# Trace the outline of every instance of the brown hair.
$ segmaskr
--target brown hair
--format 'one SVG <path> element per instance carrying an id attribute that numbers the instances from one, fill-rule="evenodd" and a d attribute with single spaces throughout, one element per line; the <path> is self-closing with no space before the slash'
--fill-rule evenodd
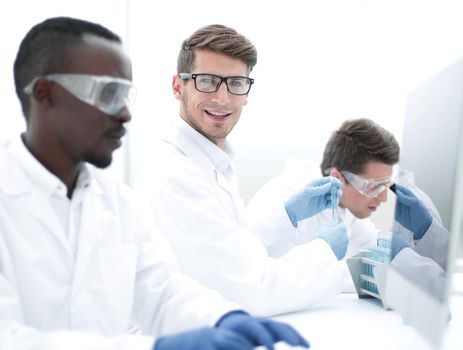
<path id="1" fill-rule="evenodd" d="M 360 119 L 348 120 L 343 123 L 340 128 L 332 134 L 325 148 L 323 158 L 321 165 L 321 170 L 324 175 L 328 174 L 330 168 L 336 168 L 339 170 L 346 170 L 356 174 L 361 174 L 368 162 L 375 161 L 391 165 L 398 163 L 399 159 L 400 148 L 394 136 L 388 131 L 369 119 L 363 118 Z"/>
<path id="2" fill-rule="evenodd" d="M 245 37 L 233 29 L 222 25 L 215 24 L 200 28 L 182 43 L 180 52 L 178 57 L 177 68 L 177 74 L 182 72 L 191 73 L 194 67 L 195 50 L 202 49 L 210 50 L 214 52 L 224 54 L 233 58 L 242 60 L 246 65 L 248 69 L 248 75 L 257 62 L 257 52 L 254 45 Z"/>

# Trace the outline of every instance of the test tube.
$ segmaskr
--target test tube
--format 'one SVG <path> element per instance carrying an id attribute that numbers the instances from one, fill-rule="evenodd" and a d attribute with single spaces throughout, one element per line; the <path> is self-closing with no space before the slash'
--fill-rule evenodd
<path id="1" fill-rule="evenodd" d="M 336 194 L 336 187 L 333 186 L 331 189 L 331 201 L 332 217 L 332 221 L 333 225 L 339 224 L 338 223 L 338 212 L 337 208 L 338 204 L 338 200 Z"/>
<path id="2" fill-rule="evenodd" d="M 337 207 L 335 203 L 332 203 L 332 222 L 335 226 L 338 222 L 338 218 Z"/>

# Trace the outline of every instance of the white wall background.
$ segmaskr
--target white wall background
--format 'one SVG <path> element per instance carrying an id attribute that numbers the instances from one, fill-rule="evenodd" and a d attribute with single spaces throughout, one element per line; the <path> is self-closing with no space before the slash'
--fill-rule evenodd
<path id="1" fill-rule="evenodd" d="M 229 25 L 246 35 L 256 46 L 259 54 L 258 63 L 251 76 L 256 80 L 239 124 L 230 137 L 238 152 L 243 197 L 248 200 L 252 193 L 269 178 L 281 172 L 287 157 L 309 156 L 318 161 L 329 135 L 345 118 L 370 117 L 391 131 L 400 141 L 406 98 L 409 91 L 463 55 L 463 5 L 462 1 L 438 0 L 336 0 L 314 1 L 303 0 L 265 1 L 236 0 L 229 2 L 214 0 L 181 0 L 169 2 L 134 0 L 83 0 L 75 1 L 51 0 L 35 1 L 17 0 L 1 7 L 0 28 L 2 47 L 0 57 L 0 101 L 4 111 L 1 116 L 0 139 L 13 137 L 25 128 L 14 90 L 12 66 L 20 40 L 32 25 L 49 16 L 68 15 L 99 22 L 120 34 L 129 50 L 134 64 L 134 81 L 138 88 L 138 98 L 125 149 L 120 151 L 113 167 L 118 175 L 130 183 L 140 161 L 149 159 L 151 141 L 157 137 L 160 126 L 169 118 L 178 117 L 178 105 L 171 92 L 170 87 L 180 43 L 200 26 L 215 23 Z"/>
<path id="2" fill-rule="evenodd" d="M 154 7 L 150 1 L 132 1 L 130 26 L 130 45 L 134 66 L 134 76 L 140 91 L 135 118 L 132 124 L 132 166 L 134 170 L 140 159 L 149 157 L 149 140 L 155 138 L 160 124 L 167 119 L 177 117 L 178 105 L 170 90 L 172 76 L 175 72 L 177 56 L 181 41 L 200 26 L 212 23 L 222 23 L 233 27 L 247 36 L 257 47 L 259 56 L 257 65 L 251 76 L 256 79 L 241 119 L 231 136 L 238 152 L 243 197 L 247 201 L 255 190 L 269 178 L 281 172 L 287 157 L 309 156 L 318 160 L 330 134 L 345 118 L 370 117 L 394 133 L 400 141 L 406 100 L 409 91 L 463 55 L 462 24 L 463 3 L 454 1 L 375 1 L 367 0 L 341 1 L 302 1 L 294 0 L 261 2 L 242 0 L 229 1 L 192 1 L 166 2 L 162 9 Z"/>

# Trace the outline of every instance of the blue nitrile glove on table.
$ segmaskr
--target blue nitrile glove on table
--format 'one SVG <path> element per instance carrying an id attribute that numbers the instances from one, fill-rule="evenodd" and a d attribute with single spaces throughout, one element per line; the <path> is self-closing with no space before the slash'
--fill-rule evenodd
<path id="1" fill-rule="evenodd" d="M 273 350 L 274 348 L 273 344 L 278 342 L 283 341 L 292 346 L 299 346 L 309 348 L 309 344 L 292 326 L 266 318 L 258 317 L 253 317 L 241 311 L 234 311 L 224 315 L 218 322 L 216 326 L 218 328 L 234 332 L 245 338 L 254 346 L 265 346 L 268 350 Z"/>
<path id="2" fill-rule="evenodd" d="M 420 200 L 408 189 L 399 185 L 395 185 L 395 192 L 397 197 L 395 215 L 395 220 L 404 227 L 413 232 L 415 240 L 422 238 L 424 234 L 428 229 L 432 222 L 432 217 L 428 210 Z"/>
<path id="3" fill-rule="evenodd" d="M 322 227 L 316 234 L 316 238 L 320 238 L 326 241 L 330 246 L 339 261 L 345 256 L 347 250 L 348 240 L 346 231 L 346 227 L 344 223 L 341 223 L 336 225 Z"/>
<path id="4" fill-rule="evenodd" d="M 301 190 L 292 195 L 285 203 L 285 208 L 294 227 L 297 227 L 297 222 L 308 218 L 332 206 L 332 200 L 335 204 L 339 203 L 339 200 L 342 195 L 342 183 L 337 179 L 333 177 L 324 177 L 314 181 L 307 185 Z"/>
<path id="5" fill-rule="evenodd" d="M 247 339 L 234 332 L 223 329 L 205 327 L 195 330 L 185 332 L 170 336 L 160 337 L 155 343 L 153 350 L 251 350 L 255 348 Z"/>
<path id="6" fill-rule="evenodd" d="M 402 249 L 406 248 L 410 248 L 410 243 L 406 240 L 404 236 L 403 236 L 399 233 L 394 232 L 391 241 L 391 255 L 390 260 L 392 261 L 395 257 Z"/>

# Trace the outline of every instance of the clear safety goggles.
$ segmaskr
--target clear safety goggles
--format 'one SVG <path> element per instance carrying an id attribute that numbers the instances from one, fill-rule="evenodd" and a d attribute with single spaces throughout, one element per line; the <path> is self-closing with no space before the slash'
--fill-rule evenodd
<path id="1" fill-rule="evenodd" d="M 356 191 L 368 198 L 375 198 L 383 192 L 392 185 L 393 185 L 395 181 L 392 176 L 387 177 L 380 179 L 365 179 L 355 174 L 348 171 L 341 171 L 346 180 L 356 189 Z"/>
<path id="2" fill-rule="evenodd" d="M 136 94 L 136 90 L 131 81 L 120 78 L 108 76 L 101 76 L 81 74 L 51 74 L 44 76 L 34 78 L 24 89 L 24 93 L 31 94 L 35 84 L 40 79 L 44 79 L 55 82 L 59 84 L 75 97 L 84 102 L 99 109 L 105 113 L 112 115 L 116 115 L 124 106 L 130 110 L 134 103 Z"/>

